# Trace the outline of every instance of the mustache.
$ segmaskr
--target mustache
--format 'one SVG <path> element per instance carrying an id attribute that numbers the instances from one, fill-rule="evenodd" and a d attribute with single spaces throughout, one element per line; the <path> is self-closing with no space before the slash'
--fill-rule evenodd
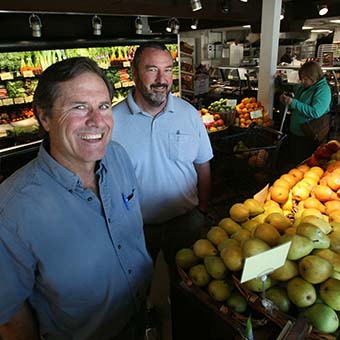
<path id="1" fill-rule="evenodd" d="M 149 87 L 154 88 L 159 88 L 163 87 L 167 88 L 169 86 L 165 83 L 161 83 L 159 82 L 157 83 L 151 84 L 151 86 Z"/>

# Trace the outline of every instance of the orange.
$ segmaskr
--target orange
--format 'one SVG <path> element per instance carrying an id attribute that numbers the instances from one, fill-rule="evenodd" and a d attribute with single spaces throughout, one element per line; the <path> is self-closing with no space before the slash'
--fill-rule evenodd
<path id="1" fill-rule="evenodd" d="M 290 189 L 290 186 L 289 182 L 288 182 L 284 179 L 278 178 L 280 179 L 278 179 L 274 182 L 273 186 L 282 186 L 288 189 Z"/>
<path id="2" fill-rule="evenodd" d="M 271 197 L 272 200 L 280 204 L 281 204 L 285 203 L 288 199 L 289 195 L 289 189 L 281 186 L 273 186 L 270 191 Z"/>
<path id="3" fill-rule="evenodd" d="M 305 173 L 311 168 L 306 164 L 302 164 L 296 167 L 296 168 L 304 173 Z"/>
<path id="4" fill-rule="evenodd" d="M 320 167 L 318 166 L 315 166 L 311 167 L 309 171 L 316 172 L 319 176 L 320 179 L 323 174 L 324 174 L 324 170 Z"/>
<path id="5" fill-rule="evenodd" d="M 301 180 L 303 177 L 303 172 L 296 168 L 294 168 L 292 169 L 287 173 L 293 175 L 295 177 L 296 181 L 296 182 Z"/>
<path id="6" fill-rule="evenodd" d="M 307 171 L 304 175 L 304 178 L 311 178 L 318 182 L 320 179 L 320 177 L 317 172 L 313 171 L 309 171 L 311 170 Z"/>
<path id="7" fill-rule="evenodd" d="M 331 172 L 327 177 L 327 184 L 332 190 L 337 191 L 340 189 L 340 174 L 336 172 Z"/>
<path id="8" fill-rule="evenodd" d="M 289 184 L 291 189 L 294 185 L 295 185 L 297 181 L 296 182 L 296 178 L 292 175 L 287 173 L 282 175 L 281 174 L 280 178 L 286 180 Z"/>

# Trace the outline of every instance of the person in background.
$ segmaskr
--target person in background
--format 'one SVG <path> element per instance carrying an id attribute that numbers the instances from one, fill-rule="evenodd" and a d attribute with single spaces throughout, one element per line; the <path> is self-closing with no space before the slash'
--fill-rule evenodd
<path id="1" fill-rule="evenodd" d="M 113 107 L 113 115 L 116 128 L 113 133 L 113 139 L 122 145 L 127 151 L 133 163 L 141 191 L 141 204 L 147 248 L 155 263 L 159 251 L 163 250 L 164 258 L 168 264 L 174 263 L 176 252 L 181 248 L 191 246 L 202 234 L 203 228 L 206 222 L 206 216 L 211 185 L 209 162 L 213 155 L 209 137 L 197 110 L 189 103 L 171 94 L 173 61 L 170 53 L 163 44 L 152 42 L 140 46 L 135 53 L 132 68 L 133 78 L 135 86 L 126 99 Z"/>
<path id="2" fill-rule="evenodd" d="M 302 124 L 309 120 L 318 118 L 329 112 L 331 101 L 331 91 L 326 79 L 323 75 L 323 72 L 318 62 L 310 61 L 303 64 L 299 70 L 299 78 L 302 84 L 298 84 L 294 90 L 294 97 L 284 93 L 280 96 L 280 100 L 284 105 L 288 105 L 291 112 L 288 143 L 289 145 L 289 156 L 293 166 L 297 165 L 311 155 L 315 150 L 318 145 L 316 141 L 309 137 L 305 136 L 301 128 Z"/>
<path id="3" fill-rule="evenodd" d="M 143 308 L 152 273 L 152 262 L 147 252 L 143 232 L 143 225 L 139 202 L 139 193 L 133 167 L 124 149 L 110 139 L 113 126 L 111 103 L 113 94 L 111 86 L 95 62 L 87 58 L 72 58 L 51 65 L 40 77 L 33 104 L 34 112 L 47 135 L 40 147 L 37 157 L 2 183 L 0 187 L 0 274 L 1 278 L 0 301 L 0 336 L 4 339 L 15 339 L 36 340 L 41 336 L 46 340 L 81 339 L 108 340 L 144 340 L 145 328 L 145 316 Z"/>
<path id="4" fill-rule="evenodd" d="M 292 49 L 290 47 L 286 47 L 285 53 L 281 56 L 280 61 L 280 63 L 286 63 L 290 64 L 292 62 L 293 58 L 292 53 Z"/>

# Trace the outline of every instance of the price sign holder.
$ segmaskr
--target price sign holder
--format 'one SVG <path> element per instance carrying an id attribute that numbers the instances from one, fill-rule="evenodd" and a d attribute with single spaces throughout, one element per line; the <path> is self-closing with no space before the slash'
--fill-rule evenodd
<path id="1" fill-rule="evenodd" d="M 262 305 L 268 309 L 272 309 L 273 305 L 271 301 L 265 298 L 265 292 L 264 285 L 268 274 L 272 273 L 274 270 L 279 268 L 283 266 L 286 260 L 291 243 L 291 241 L 278 246 L 245 259 L 245 261 L 240 282 L 243 283 L 252 279 L 260 278 L 262 282 L 262 289 L 263 294 L 262 297 Z"/>

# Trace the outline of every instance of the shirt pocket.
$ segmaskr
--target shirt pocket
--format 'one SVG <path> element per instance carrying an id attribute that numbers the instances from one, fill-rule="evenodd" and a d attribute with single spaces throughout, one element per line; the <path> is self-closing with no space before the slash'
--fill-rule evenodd
<path id="1" fill-rule="evenodd" d="M 192 162 L 196 159 L 198 151 L 199 142 L 196 136 L 191 134 L 186 134 L 178 132 L 176 133 L 169 133 L 169 156 L 171 160 L 175 161 Z"/>

